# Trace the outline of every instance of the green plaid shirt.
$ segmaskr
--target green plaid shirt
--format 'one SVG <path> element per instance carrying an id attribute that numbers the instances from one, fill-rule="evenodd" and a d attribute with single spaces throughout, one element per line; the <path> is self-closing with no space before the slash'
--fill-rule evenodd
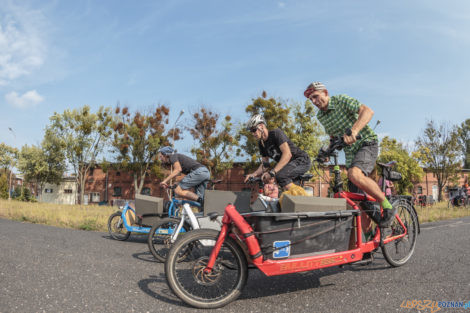
<path id="1" fill-rule="evenodd" d="M 345 95 L 331 96 L 326 112 L 319 110 L 316 115 L 321 124 L 323 125 L 327 134 L 331 136 L 343 136 L 346 129 L 351 128 L 358 118 L 358 113 L 361 103 L 355 99 Z M 370 141 L 377 140 L 377 136 L 370 126 L 366 125 L 359 133 L 363 138 L 350 146 L 344 148 L 346 159 L 346 167 L 349 168 L 357 151 L 361 148 L 363 141 Z"/>

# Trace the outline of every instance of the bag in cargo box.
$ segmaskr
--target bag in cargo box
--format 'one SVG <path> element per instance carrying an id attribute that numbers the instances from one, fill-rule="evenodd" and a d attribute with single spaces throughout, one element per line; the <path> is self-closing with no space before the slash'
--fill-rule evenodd
<path id="1" fill-rule="evenodd" d="M 331 253 L 348 250 L 350 236 L 351 232 L 353 217 L 360 214 L 360 211 L 346 210 L 341 211 L 293 213 L 271 213 L 257 212 L 243 216 L 252 227 L 257 237 L 263 254 L 265 258 L 270 259 L 292 258 L 320 254 Z"/>

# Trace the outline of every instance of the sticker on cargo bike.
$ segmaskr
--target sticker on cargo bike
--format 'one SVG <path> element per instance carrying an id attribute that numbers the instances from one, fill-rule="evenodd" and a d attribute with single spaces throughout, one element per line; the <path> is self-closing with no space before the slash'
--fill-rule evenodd
<path id="1" fill-rule="evenodd" d="M 275 241 L 273 242 L 273 246 L 275 250 L 273 252 L 273 258 L 282 258 L 289 257 L 290 255 L 290 247 L 291 243 L 290 240 L 285 240 L 283 241 Z"/>

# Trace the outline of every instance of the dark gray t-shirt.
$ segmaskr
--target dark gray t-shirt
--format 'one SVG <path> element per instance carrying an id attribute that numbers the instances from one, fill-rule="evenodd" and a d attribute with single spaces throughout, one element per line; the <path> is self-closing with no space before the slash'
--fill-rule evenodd
<path id="1" fill-rule="evenodd" d="M 171 164 L 174 164 L 175 162 L 179 162 L 181 166 L 183 174 L 187 174 L 196 169 L 203 166 L 203 165 L 196 161 L 191 158 L 181 154 L 175 153 L 176 154 L 171 154 L 169 158 Z"/>
<path id="2" fill-rule="evenodd" d="M 291 152 L 292 156 L 291 160 L 302 157 L 308 157 L 307 153 L 302 150 L 292 143 L 282 130 L 278 128 L 268 132 L 268 137 L 266 141 L 262 145 L 262 140 L 259 141 L 259 147 L 262 157 L 269 157 L 277 162 L 281 159 L 282 152 L 280 149 L 280 145 L 281 145 L 285 142 L 287 142 Z"/>

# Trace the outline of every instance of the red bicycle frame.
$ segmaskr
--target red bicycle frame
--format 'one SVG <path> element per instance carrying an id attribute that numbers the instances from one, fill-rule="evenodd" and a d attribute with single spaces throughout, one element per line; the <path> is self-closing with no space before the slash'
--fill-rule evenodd
<path id="1" fill-rule="evenodd" d="M 355 262 L 362 260 L 364 253 L 370 252 L 378 248 L 380 244 L 380 230 L 377 226 L 377 231 L 372 241 L 362 242 L 361 214 L 356 215 L 356 247 L 350 250 L 320 255 L 277 260 L 264 259 L 257 239 L 252 228 L 238 212 L 232 204 L 226 206 L 222 222 L 223 224 L 215 245 L 211 253 L 205 272 L 210 272 L 214 265 L 221 247 L 233 223 L 241 234 L 233 233 L 238 239 L 246 245 L 249 255 L 248 261 L 256 266 L 267 276 L 272 276 L 300 272 L 340 265 Z M 341 191 L 335 194 L 335 198 L 345 198 L 348 204 L 355 210 L 361 210 L 353 200 L 360 201 L 376 201 L 372 197 L 354 193 Z M 384 244 L 403 237 L 407 234 L 407 229 L 397 214 L 396 217 L 398 221 L 405 231 L 399 235 L 388 237 L 383 239 Z"/>

